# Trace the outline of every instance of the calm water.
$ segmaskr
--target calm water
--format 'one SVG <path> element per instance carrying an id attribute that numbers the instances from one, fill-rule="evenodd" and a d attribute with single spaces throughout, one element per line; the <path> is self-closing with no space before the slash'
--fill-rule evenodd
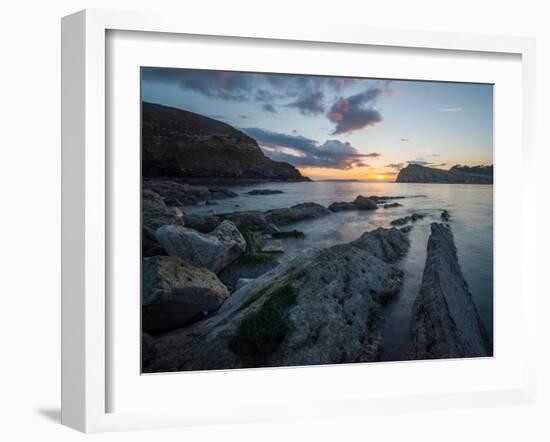
<path id="1" fill-rule="evenodd" d="M 285 251 L 282 260 L 290 259 L 312 246 L 322 248 L 356 239 L 364 232 L 379 227 L 389 227 L 391 220 L 414 213 L 427 215 L 424 219 L 416 222 L 410 234 L 411 246 L 409 253 L 399 264 L 405 274 L 404 286 L 399 298 L 387 305 L 384 335 L 385 348 L 382 357 L 386 360 L 394 360 L 402 358 L 409 342 L 409 325 L 412 305 L 419 289 L 426 257 L 426 248 L 431 222 L 440 221 L 440 213 L 445 208 L 451 213 L 451 223 L 462 269 L 479 312 L 488 332 L 492 337 L 493 323 L 493 185 L 482 185 L 334 182 L 305 182 L 301 183 L 273 183 L 251 186 L 231 187 L 240 196 L 225 200 L 218 200 L 216 206 L 185 207 L 184 211 L 199 213 L 219 213 L 249 210 L 265 210 L 289 206 L 304 202 L 314 202 L 327 206 L 336 201 L 351 201 L 358 195 L 416 196 L 408 199 L 399 200 L 401 207 L 371 211 L 357 211 L 341 212 L 315 220 L 305 221 L 288 226 L 303 231 L 306 238 L 283 240 Z M 258 188 L 281 189 L 284 194 L 250 196 L 246 192 Z"/>

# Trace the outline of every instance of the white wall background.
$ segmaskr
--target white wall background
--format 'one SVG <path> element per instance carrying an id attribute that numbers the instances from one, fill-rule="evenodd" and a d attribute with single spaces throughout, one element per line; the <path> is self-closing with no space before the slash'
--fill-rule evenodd
<path id="1" fill-rule="evenodd" d="M 42 440 L 74 441 L 90 437 L 100 441 L 199 440 L 327 440 L 363 439 L 424 441 L 435 440 L 455 441 L 491 439 L 501 441 L 524 440 L 529 441 L 550 440 L 550 352 L 548 319 L 550 290 L 543 286 L 543 265 L 549 261 L 543 250 L 548 250 L 548 229 L 543 221 L 549 219 L 545 184 L 549 157 L 546 139 L 546 126 L 550 118 L 545 101 L 550 98 L 548 82 L 550 78 L 550 16 L 543 1 L 525 0 L 515 2 L 468 0 L 449 2 L 438 0 L 390 0 L 375 2 L 364 0 L 315 1 L 281 0 L 268 2 L 239 0 L 178 1 L 158 0 L 55 0 L 51 1 L 7 0 L 0 6 L 0 188 L 2 207 L 0 215 L 0 328 L 0 438 L 7 441 Z M 381 28 L 393 28 L 535 36 L 538 46 L 538 143 L 539 155 L 537 179 L 539 192 L 539 252 L 540 288 L 543 292 L 540 314 L 540 397 L 537 405 L 529 406 L 371 416 L 360 422 L 343 419 L 321 422 L 298 422 L 177 430 L 167 430 L 85 436 L 59 425 L 60 225 L 60 17 L 83 8 L 104 8 L 128 10 L 169 10 L 186 20 L 196 14 L 213 14 L 235 20 L 316 22 L 321 27 L 337 22 Z M 514 216 L 518 202 L 510 201 L 510 216 Z"/>

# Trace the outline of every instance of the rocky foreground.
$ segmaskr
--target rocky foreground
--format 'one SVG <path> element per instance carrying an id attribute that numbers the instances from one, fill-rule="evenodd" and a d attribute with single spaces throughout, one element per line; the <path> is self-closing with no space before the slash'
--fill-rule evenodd
<path id="1" fill-rule="evenodd" d="M 156 355 L 146 367 L 146 371 L 169 371 L 322 364 L 349 362 L 366 362 L 376 360 L 381 349 L 380 329 L 382 305 L 392 297 L 397 296 L 403 283 L 403 272 L 392 264 L 406 253 L 409 243 L 405 234 L 396 229 L 380 229 L 365 234 L 356 241 L 322 250 L 315 250 L 273 270 L 249 283 L 231 295 L 214 316 L 182 330 L 157 339 L 155 345 Z"/>
<path id="2" fill-rule="evenodd" d="M 181 207 L 170 205 L 191 194 L 210 202 L 214 193 L 220 199 L 232 195 L 212 188 L 156 181 L 144 185 L 142 201 L 142 333 L 143 371 L 152 372 L 379 361 L 383 345 L 382 330 L 385 305 L 400 294 L 404 276 L 399 263 L 409 250 L 408 233 L 424 216 L 417 214 L 395 220 L 393 224 L 400 227 L 381 228 L 367 232 L 354 241 L 323 249 L 310 250 L 281 265 L 277 257 L 284 251 L 279 238 L 300 238 L 304 233 L 285 227 L 295 222 L 329 216 L 343 210 L 375 211 L 401 197 L 357 197 L 354 201 L 333 203 L 328 208 L 315 203 L 304 203 L 274 210 L 237 212 L 217 215 L 192 215 L 184 213 Z M 451 231 L 447 224 L 433 224 L 422 286 L 414 307 L 409 358 L 415 359 L 490 355 L 491 348 L 461 272 Z M 451 215 L 443 210 L 440 218 L 448 224 Z"/>

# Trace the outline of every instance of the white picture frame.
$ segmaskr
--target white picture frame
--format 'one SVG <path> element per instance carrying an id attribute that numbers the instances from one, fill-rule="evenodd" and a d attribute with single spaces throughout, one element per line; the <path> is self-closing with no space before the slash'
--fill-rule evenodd
<path id="1" fill-rule="evenodd" d="M 107 244 L 110 240 L 107 227 L 109 215 L 108 163 L 106 121 L 108 117 L 106 72 L 107 56 L 106 34 L 111 31 L 130 31 L 258 39 L 292 42 L 310 42 L 376 46 L 382 48 L 416 48 L 449 51 L 467 51 L 482 55 L 486 53 L 514 54 L 521 57 L 522 92 L 521 133 L 522 174 L 527 177 L 534 167 L 535 45 L 533 39 L 408 31 L 394 31 L 338 26 L 300 26 L 220 22 L 192 17 L 183 22 L 180 17 L 156 16 L 150 14 L 87 10 L 63 18 L 62 25 L 62 357 L 62 424 L 86 432 L 207 424 L 216 416 L 217 421 L 236 422 L 345 414 L 360 416 L 375 410 L 392 412 L 404 410 L 498 405 L 514 403 L 533 403 L 536 395 L 534 356 L 534 338 L 526 340 L 521 380 L 499 389 L 465 391 L 461 393 L 432 392 L 424 395 L 394 395 L 335 399 L 331 397 L 300 403 L 253 408 L 250 404 L 238 404 L 239 415 L 196 412 L 156 410 L 128 412 L 108 412 L 108 394 L 111 388 L 108 372 L 111 355 L 107 337 L 111 314 L 107 297 L 109 256 Z M 535 266 L 528 266 L 528 257 L 536 256 L 534 230 L 521 228 L 521 292 L 523 315 L 520 319 L 526 337 L 534 337 L 536 310 Z M 524 189 L 521 195 L 522 219 L 535 219 L 535 194 Z"/>

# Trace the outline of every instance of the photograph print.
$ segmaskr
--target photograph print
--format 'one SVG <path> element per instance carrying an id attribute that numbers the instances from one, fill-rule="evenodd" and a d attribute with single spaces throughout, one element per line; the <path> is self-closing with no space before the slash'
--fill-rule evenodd
<path id="1" fill-rule="evenodd" d="M 488 84 L 144 67 L 141 72 L 141 373 L 150 373 L 486 357 L 493 357 L 493 84 Z"/>

